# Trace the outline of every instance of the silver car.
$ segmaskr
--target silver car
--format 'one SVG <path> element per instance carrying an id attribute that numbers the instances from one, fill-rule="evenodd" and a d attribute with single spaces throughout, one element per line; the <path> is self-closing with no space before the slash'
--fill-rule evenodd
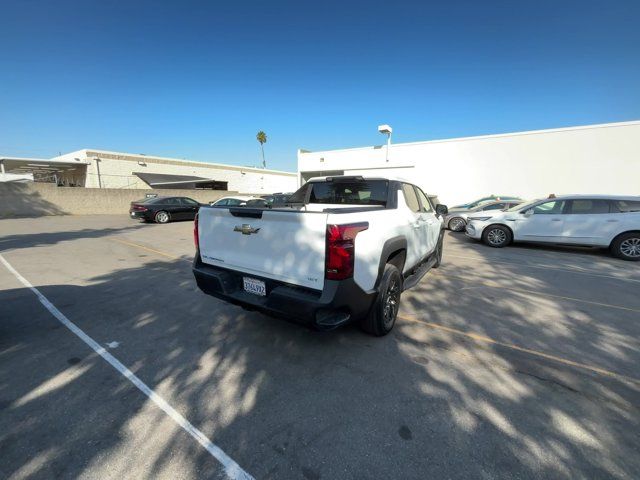
<path id="1" fill-rule="evenodd" d="M 467 223 L 468 216 L 469 214 L 483 211 L 500 210 L 505 210 L 524 202 L 520 199 L 511 199 L 507 200 L 490 200 L 483 202 L 472 208 L 454 209 L 450 210 L 444 221 L 445 227 L 456 232 L 464 231 Z"/>

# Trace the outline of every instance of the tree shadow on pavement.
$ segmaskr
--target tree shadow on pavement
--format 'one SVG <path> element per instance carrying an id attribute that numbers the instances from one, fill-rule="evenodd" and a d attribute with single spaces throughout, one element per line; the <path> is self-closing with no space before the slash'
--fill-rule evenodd
<path id="1" fill-rule="evenodd" d="M 636 358 L 631 350 L 639 337 L 628 337 L 629 322 L 593 324 L 591 314 L 547 297 L 544 308 L 558 310 L 557 328 L 541 331 L 526 314 L 541 307 L 505 296 L 446 295 L 465 287 L 437 271 L 404 297 L 405 308 L 395 330 L 385 338 L 373 338 L 352 327 L 324 334 L 225 304 L 198 291 L 186 261 L 156 261 L 90 279 L 88 286 L 54 285 L 38 287 L 61 311 L 100 344 L 116 341 L 120 344 L 112 353 L 256 478 L 637 478 L 640 474 L 638 397 L 640 385 L 545 361 L 487 343 L 482 344 L 418 323 L 426 321 L 474 331 L 541 350 L 555 351 L 559 342 L 576 355 L 599 348 L 601 361 L 617 367 Z M 204 449 L 184 433 L 132 385 L 50 316 L 26 288 L 0 290 L 0 400 L 3 412 L 0 421 L 0 476 L 22 478 L 80 477 L 109 478 L 218 478 L 221 470 Z M 544 288 L 543 282 L 532 276 L 517 279 L 518 287 Z M 589 334 L 571 327 L 572 322 L 588 325 Z M 485 302 L 497 307 L 495 314 Z"/>
<path id="2" fill-rule="evenodd" d="M 41 232 L 6 235 L 0 236 L 0 252 L 9 250 L 24 249 L 34 247 L 53 245 L 63 242 L 81 239 L 87 239 L 100 238 L 130 231 L 140 227 L 140 225 L 132 225 L 125 227 L 103 228 L 87 228 L 79 230 L 59 231 L 42 233 Z"/>

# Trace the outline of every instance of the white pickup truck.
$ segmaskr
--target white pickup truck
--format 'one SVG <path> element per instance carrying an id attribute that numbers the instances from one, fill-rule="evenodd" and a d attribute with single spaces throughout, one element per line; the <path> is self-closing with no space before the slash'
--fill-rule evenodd
<path id="1" fill-rule="evenodd" d="M 195 221 L 194 236 L 197 249 L 193 269 L 198 286 L 204 292 L 250 310 L 258 310 L 271 315 L 304 322 L 321 329 L 332 329 L 350 321 L 358 321 L 365 331 L 378 336 L 387 334 L 394 327 L 402 291 L 415 285 L 430 268 L 437 268 L 442 260 L 445 205 L 433 205 L 420 188 L 402 180 L 353 176 L 313 178 L 291 196 L 286 207 L 276 209 L 237 207 L 202 207 Z"/>

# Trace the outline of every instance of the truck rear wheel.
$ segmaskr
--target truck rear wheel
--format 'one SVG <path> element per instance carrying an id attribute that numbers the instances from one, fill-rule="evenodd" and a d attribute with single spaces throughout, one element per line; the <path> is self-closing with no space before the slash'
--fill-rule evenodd
<path id="1" fill-rule="evenodd" d="M 361 328 L 368 333 L 375 336 L 383 336 L 387 334 L 392 330 L 396 320 L 400 304 L 402 289 L 402 277 L 398 268 L 391 264 L 386 264 L 382 276 L 379 287 L 378 295 L 368 316 L 361 321 Z"/>

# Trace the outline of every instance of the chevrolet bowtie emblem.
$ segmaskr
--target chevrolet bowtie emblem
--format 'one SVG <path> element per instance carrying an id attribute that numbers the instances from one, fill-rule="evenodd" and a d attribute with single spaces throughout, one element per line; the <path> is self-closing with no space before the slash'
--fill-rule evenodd
<path id="1" fill-rule="evenodd" d="M 234 228 L 234 232 L 240 232 L 244 235 L 250 235 L 256 233 L 261 229 L 259 228 L 254 228 L 249 224 L 244 224 L 241 226 L 235 226 Z"/>

